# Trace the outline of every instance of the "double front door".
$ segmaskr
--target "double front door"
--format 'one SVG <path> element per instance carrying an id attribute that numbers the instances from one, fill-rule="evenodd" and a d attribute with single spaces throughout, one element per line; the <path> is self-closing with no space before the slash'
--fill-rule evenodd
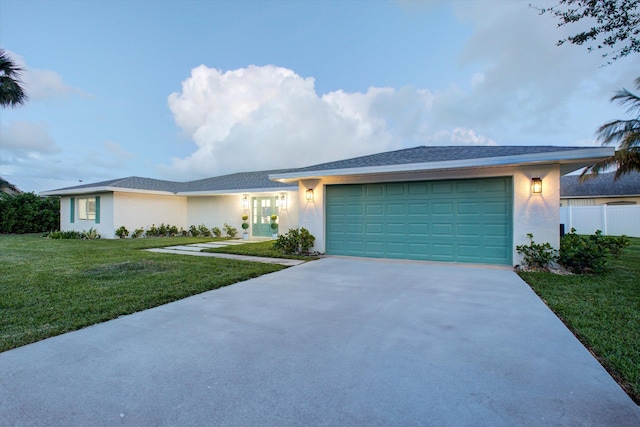
<path id="1" fill-rule="evenodd" d="M 271 223 L 271 215 L 276 214 L 275 197 L 256 197 L 252 199 L 252 236 L 259 236 L 268 237 L 272 235 Z"/>

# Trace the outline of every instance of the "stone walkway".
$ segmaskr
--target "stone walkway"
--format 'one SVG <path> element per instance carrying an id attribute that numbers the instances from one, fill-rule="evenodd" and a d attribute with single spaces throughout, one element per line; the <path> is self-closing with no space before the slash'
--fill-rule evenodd
<path id="1" fill-rule="evenodd" d="M 302 260 L 262 257 L 221 253 L 202 252 L 203 249 L 224 247 L 249 243 L 258 243 L 265 240 L 228 240 L 205 243 L 199 243 L 187 245 L 181 245 L 158 248 L 146 249 L 150 252 L 175 254 L 232 259 L 246 261 L 259 262 L 289 266 L 293 266 L 301 264 L 307 261 Z"/>

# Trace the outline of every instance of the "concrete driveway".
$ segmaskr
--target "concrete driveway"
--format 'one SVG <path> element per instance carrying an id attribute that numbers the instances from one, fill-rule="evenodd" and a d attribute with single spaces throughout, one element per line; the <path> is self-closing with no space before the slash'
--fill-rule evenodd
<path id="1" fill-rule="evenodd" d="M 640 410 L 580 343 L 513 272 L 503 269 L 409 262 L 327 258 L 77 331 L 0 354 L 0 425 L 218 425 L 223 426 L 270 425 L 422 425 L 445 426 L 485 425 L 498 426 L 640 426 Z"/>

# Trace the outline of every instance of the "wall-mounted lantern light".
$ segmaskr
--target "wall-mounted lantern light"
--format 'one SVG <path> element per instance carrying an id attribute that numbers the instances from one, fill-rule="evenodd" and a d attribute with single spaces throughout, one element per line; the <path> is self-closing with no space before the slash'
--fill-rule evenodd
<path id="1" fill-rule="evenodd" d="M 306 200 L 308 201 L 312 201 L 313 199 L 313 189 L 307 189 L 306 192 Z"/>
<path id="2" fill-rule="evenodd" d="M 281 193 L 277 196 L 276 197 L 276 207 L 282 209 L 287 209 L 287 204 L 286 193 Z"/>
<path id="3" fill-rule="evenodd" d="M 537 194 L 541 193 L 542 191 L 542 182 L 541 178 L 537 177 L 539 178 L 532 178 L 531 189 L 532 193 Z"/>
<path id="4" fill-rule="evenodd" d="M 247 194 L 243 194 L 241 200 L 241 207 L 244 209 L 248 209 L 249 207 L 249 201 L 248 196 Z"/>

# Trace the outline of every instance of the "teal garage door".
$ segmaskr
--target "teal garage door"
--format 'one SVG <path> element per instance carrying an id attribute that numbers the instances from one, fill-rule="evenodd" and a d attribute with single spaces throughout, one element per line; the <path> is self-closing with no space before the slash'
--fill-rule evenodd
<path id="1" fill-rule="evenodd" d="M 476 179 L 365 184 L 332 185 L 326 186 L 326 253 L 336 255 L 460 262 L 512 265 L 512 179 L 507 177 Z"/>

